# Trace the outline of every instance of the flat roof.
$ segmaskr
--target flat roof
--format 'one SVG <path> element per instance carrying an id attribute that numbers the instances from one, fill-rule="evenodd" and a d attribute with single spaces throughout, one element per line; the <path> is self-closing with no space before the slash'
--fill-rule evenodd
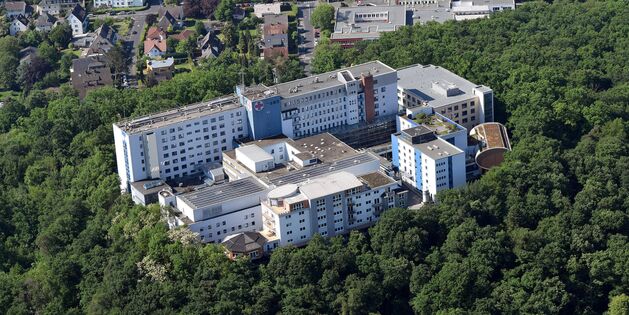
<path id="1" fill-rule="evenodd" d="M 443 135 L 465 129 L 463 127 L 448 120 L 440 114 L 435 112 L 434 114 L 424 116 L 418 115 L 414 115 L 413 120 L 414 121 L 419 124 L 434 132 L 438 135 Z"/>
<path id="2" fill-rule="evenodd" d="M 334 193 L 343 191 L 362 186 L 364 184 L 354 175 L 347 172 L 336 172 L 328 175 L 324 177 L 318 178 L 303 184 L 299 189 L 301 193 L 311 200 L 323 197 Z"/>
<path id="3" fill-rule="evenodd" d="M 236 148 L 235 150 L 240 153 L 244 155 L 250 159 L 255 162 L 260 162 L 269 160 L 269 159 L 273 160 L 273 156 L 266 152 L 265 150 L 254 144 L 250 145 L 248 145 Z"/>
<path id="4" fill-rule="evenodd" d="M 398 82 L 398 87 L 403 89 L 407 92 L 424 101 L 429 106 L 434 107 L 438 107 L 455 102 L 462 101 L 475 97 L 473 90 L 476 88 L 488 88 L 471 82 L 448 70 L 439 66 L 419 64 L 403 68 L 397 70 Z M 452 94 L 449 97 L 445 91 Z"/>
<path id="5" fill-rule="evenodd" d="M 234 181 L 210 186 L 186 193 L 183 193 L 177 196 L 189 206 L 194 209 L 205 208 L 211 207 L 216 205 L 220 205 L 231 200 L 237 199 L 241 197 L 246 196 L 264 191 L 266 188 L 253 177 L 248 177 Z"/>
<path id="6" fill-rule="evenodd" d="M 233 95 L 229 95 L 211 100 L 192 104 L 135 118 L 126 119 L 114 124 L 127 133 L 137 133 L 147 131 L 196 118 L 238 108 L 241 106 L 237 97 Z"/>
<path id="7" fill-rule="evenodd" d="M 381 172 L 375 172 L 367 174 L 360 176 L 358 176 L 359 179 L 372 189 L 393 183 L 395 182 L 395 180 Z"/>
<path id="8" fill-rule="evenodd" d="M 485 144 L 481 149 L 481 151 L 493 148 L 503 148 L 511 150 L 510 142 L 508 136 L 506 128 L 502 124 L 494 122 L 480 124 L 473 128 L 470 134 L 473 138 Z"/>
<path id="9" fill-rule="evenodd" d="M 436 160 L 463 153 L 463 151 L 446 141 L 438 137 L 433 140 L 417 144 L 413 144 L 409 141 L 401 137 L 399 139 L 407 143 L 420 151 L 432 159 Z M 403 132 L 407 130 L 401 131 Z"/>
<path id="10" fill-rule="evenodd" d="M 170 189 L 171 187 L 162 180 L 158 179 L 146 179 L 148 180 L 143 180 L 130 183 L 132 187 L 141 194 L 147 196 L 145 195 L 155 194 L 159 192 L 164 189 Z"/>
<path id="11" fill-rule="evenodd" d="M 356 35 L 366 33 L 377 33 L 397 30 L 400 27 L 406 25 L 406 10 L 405 6 L 359 6 L 357 7 L 341 7 L 336 10 L 336 21 L 332 39 L 337 34 L 349 34 Z"/>
<path id="12" fill-rule="evenodd" d="M 349 71 L 356 79 L 360 79 L 361 74 L 370 74 L 374 76 L 396 72 L 396 70 L 377 60 L 361 64 L 311 76 L 284 83 L 277 84 L 269 87 L 261 84 L 254 86 L 245 88 L 243 95 L 252 100 L 261 99 L 276 95 L 285 98 L 290 98 L 319 90 L 336 86 L 341 86 L 345 84 L 337 79 L 338 72 L 345 71 Z"/>

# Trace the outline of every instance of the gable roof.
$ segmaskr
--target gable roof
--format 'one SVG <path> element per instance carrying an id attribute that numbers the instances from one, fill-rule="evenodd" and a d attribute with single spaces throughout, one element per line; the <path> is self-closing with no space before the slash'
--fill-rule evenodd
<path id="1" fill-rule="evenodd" d="M 147 39 L 144 43 L 144 53 L 147 54 L 148 52 L 154 48 L 156 48 L 161 52 L 166 52 L 167 50 L 167 44 L 166 40 L 156 40 Z"/>
<path id="2" fill-rule="evenodd" d="M 23 1 L 8 1 L 4 3 L 4 8 L 5 6 L 6 11 L 14 11 L 25 12 L 27 4 Z"/>
<path id="3" fill-rule="evenodd" d="M 167 6 L 165 7 L 160 7 L 158 11 L 158 18 L 162 18 L 167 11 L 172 17 L 173 17 L 178 20 L 182 20 L 185 19 L 185 14 L 182 6 Z"/>
<path id="4" fill-rule="evenodd" d="M 147 41 L 149 39 L 153 40 L 153 39 L 157 40 L 158 39 L 166 39 L 167 35 L 161 28 L 154 26 L 152 27 L 150 27 L 147 32 L 146 37 Z"/>
<path id="5" fill-rule="evenodd" d="M 220 53 L 222 49 L 222 45 L 220 41 L 213 32 L 209 31 L 201 40 L 199 40 L 197 44 L 201 48 L 202 52 L 202 57 L 206 57 L 211 56 L 217 57 Z"/>
<path id="6" fill-rule="evenodd" d="M 169 26 L 175 27 L 176 21 L 174 17 L 173 17 L 167 10 L 159 21 L 158 20 L 157 26 L 158 26 L 163 29 L 168 29 Z"/>
<path id="7" fill-rule="evenodd" d="M 43 12 L 35 21 L 35 25 L 38 27 L 52 26 L 56 21 L 56 18 L 46 12 Z"/>
<path id="8" fill-rule="evenodd" d="M 20 14 L 21 15 L 15 16 L 13 17 L 12 22 L 14 21 L 18 21 L 24 26 L 28 26 L 29 22 L 29 20 L 24 16 Z"/>
<path id="9" fill-rule="evenodd" d="M 221 243 L 225 248 L 227 250 L 234 253 L 247 253 L 262 249 L 267 240 L 263 235 L 258 232 L 244 232 L 229 236 Z"/>
<path id="10" fill-rule="evenodd" d="M 79 21 L 84 22 L 87 17 L 87 14 L 85 9 L 78 4 L 76 4 L 72 10 L 72 11 L 69 12 L 68 17 L 71 15 L 76 17 Z"/>
<path id="11" fill-rule="evenodd" d="M 185 40 L 194 35 L 195 33 L 195 32 L 191 30 L 186 29 L 181 32 L 177 34 L 171 36 L 172 38 L 177 40 L 180 41 Z"/>
<path id="12" fill-rule="evenodd" d="M 104 24 L 94 32 L 95 36 L 93 41 L 90 45 L 85 53 L 87 55 L 98 53 L 102 54 L 108 52 L 116 43 L 117 39 L 117 35 L 114 29 L 105 24 Z"/>

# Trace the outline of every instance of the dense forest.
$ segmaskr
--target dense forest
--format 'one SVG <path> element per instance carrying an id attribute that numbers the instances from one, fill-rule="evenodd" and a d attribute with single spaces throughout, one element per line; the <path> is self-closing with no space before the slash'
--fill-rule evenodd
<path id="1" fill-rule="evenodd" d="M 629 6 L 626 1 L 558 1 L 552 4 L 531 1 L 514 11 L 498 13 L 488 19 L 408 27 L 346 51 L 323 41 L 315 52 L 314 69 L 320 71 L 377 58 L 394 67 L 417 63 L 441 65 L 473 81 L 494 88 L 500 118 L 511 130 L 514 147 L 504 163 L 467 187 L 441 194 L 440 203 L 418 210 L 392 209 L 367 233 L 352 232 L 346 239 L 313 239 L 306 248 L 279 248 L 266 262 L 228 261 L 218 246 L 202 246 L 183 230 L 167 231 L 156 206 L 140 207 L 118 192 L 111 123 L 123 118 L 230 93 L 244 70 L 247 82 L 271 80 L 271 69 L 245 69 L 228 54 L 150 89 L 132 90 L 101 89 L 88 95 L 82 103 L 67 85 L 56 91 L 36 91 L 5 103 L 0 112 L 0 314 L 174 314 L 369 314 L 454 314 L 477 313 L 508 314 L 628 314 L 629 308 Z"/>

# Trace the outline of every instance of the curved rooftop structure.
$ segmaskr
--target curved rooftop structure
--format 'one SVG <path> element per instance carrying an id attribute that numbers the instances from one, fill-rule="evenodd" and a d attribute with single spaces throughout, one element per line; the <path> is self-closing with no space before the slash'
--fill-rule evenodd
<path id="1" fill-rule="evenodd" d="M 504 155 L 507 151 L 511 151 L 511 147 L 507 131 L 505 126 L 499 123 L 493 122 L 479 124 L 470 131 L 470 136 L 479 142 L 479 150 L 477 151 L 475 159 L 477 164 L 481 169 L 488 170 L 502 163 L 504 159 Z"/>

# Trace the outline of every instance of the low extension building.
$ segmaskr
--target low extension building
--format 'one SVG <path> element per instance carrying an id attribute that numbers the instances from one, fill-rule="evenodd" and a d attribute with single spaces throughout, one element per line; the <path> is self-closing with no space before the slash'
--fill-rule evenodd
<path id="1" fill-rule="evenodd" d="M 341 7 L 336 10 L 336 21 L 334 30 L 330 37 L 330 41 L 339 43 L 345 48 L 353 46 L 356 42 L 364 40 L 373 40 L 378 38 L 382 32 L 389 32 L 398 30 L 402 26 L 407 25 L 407 9 L 403 6 L 360 6 L 358 7 Z"/>
<path id="2" fill-rule="evenodd" d="M 501 164 L 504 159 L 504 154 L 511 151 L 511 147 L 508 135 L 507 130 L 502 124 L 495 122 L 491 122 L 478 125 L 470 131 L 470 136 L 474 143 L 477 149 L 475 157 L 476 162 L 479 167 L 484 170 L 488 170 Z"/>
<path id="3" fill-rule="evenodd" d="M 135 7 L 139 7 L 144 6 L 146 1 L 144 0 L 94 0 L 94 7 L 96 8 L 105 7 L 120 8 Z"/>

